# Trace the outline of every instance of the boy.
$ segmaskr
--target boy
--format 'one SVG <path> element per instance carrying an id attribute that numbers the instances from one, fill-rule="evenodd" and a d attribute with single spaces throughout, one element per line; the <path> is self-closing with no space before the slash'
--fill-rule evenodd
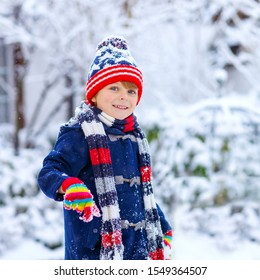
<path id="1" fill-rule="evenodd" d="M 65 259 L 100 259 L 104 260 L 119 259 L 131 260 L 144 259 L 168 259 L 166 248 L 171 248 L 172 230 L 160 208 L 155 202 L 151 180 L 151 171 L 150 158 L 147 141 L 133 113 L 142 96 L 143 82 L 143 77 L 128 49 L 125 38 L 112 36 L 104 39 L 98 46 L 94 60 L 90 68 L 86 88 L 86 99 L 76 111 L 76 116 L 61 128 L 57 141 L 54 148 L 45 159 L 38 178 L 39 186 L 48 197 L 64 203 L 65 251 Z"/>

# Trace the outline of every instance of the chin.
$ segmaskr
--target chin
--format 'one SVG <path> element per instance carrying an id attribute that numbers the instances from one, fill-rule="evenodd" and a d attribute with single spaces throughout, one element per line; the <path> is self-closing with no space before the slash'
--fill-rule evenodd
<path id="1" fill-rule="evenodd" d="M 128 117 L 126 116 L 119 116 L 121 117 L 118 116 L 116 117 L 115 118 L 119 120 L 123 120 Z"/>
<path id="2" fill-rule="evenodd" d="M 129 116 L 131 114 L 113 114 L 113 117 L 119 120 L 123 120 Z"/>

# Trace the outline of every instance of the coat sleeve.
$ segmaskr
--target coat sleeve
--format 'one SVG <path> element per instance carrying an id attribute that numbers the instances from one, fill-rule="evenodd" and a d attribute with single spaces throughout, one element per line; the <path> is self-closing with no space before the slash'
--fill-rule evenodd
<path id="1" fill-rule="evenodd" d="M 83 132 L 80 126 L 76 125 L 77 126 L 62 126 L 55 144 L 53 149 L 46 157 L 43 162 L 43 166 L 39 173 L 38 178 L 38 183 L 40 188 L 45 194 L 47 196 L 55 200 L 59 201 L 63 200 L 63 195 L 57 192 L 63 181 L 69 177 L 77 177 L 82 169 L 85 167 L 90 160 L 88 149 L 88 145 Z"/>
<path id="2" fill-rule="evenodd" d="M 157 208 L 159 216 L 160 216 L 160 220 L 163 234 L 165 234 L 167 231 L 172 230 L 172 227 L 168 221 L 167 221 L 165 216 L 159 205 L 157 203 Z"/>

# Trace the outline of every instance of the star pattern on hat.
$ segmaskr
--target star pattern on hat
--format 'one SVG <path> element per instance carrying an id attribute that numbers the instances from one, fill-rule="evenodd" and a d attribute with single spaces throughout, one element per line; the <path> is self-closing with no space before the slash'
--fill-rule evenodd
<path id="1" fill-rule="evenodd" d="M 121 49 L 122 50 L 126 50 L 128 49 L 127 42 L 123 37 L 109 37 L 105 39 L 98 45 L 97 50 L 104 48 L 102 47 L 107 47 L 111 46 L 115 48 Z"/>
<path id="2" fill-rule="evenodd" d="M 90 67 L 88 75 L 88 80 L 86 86 L 86 97 L 87 103 L 91 104 L 91 100 L 94 95 L 102 88 L 110 83 L 113 83 L 119 81 L 126 81 L 131 82 L 137 85 L 138 89 L 138 103 L 140 99 L 142 94 L 143 83 L 142 72 L 138 68 L 136 62 L 128 48 L 127 41 L 122 37 L 111 36 L 106 38 L 100 43 L 98 45 L 94 59 Z"/>

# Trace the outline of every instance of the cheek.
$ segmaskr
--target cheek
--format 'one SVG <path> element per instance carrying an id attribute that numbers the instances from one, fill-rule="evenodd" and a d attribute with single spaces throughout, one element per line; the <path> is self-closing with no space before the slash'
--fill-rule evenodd
<path id="1" fill-rule="evenodd" d="M 103 110 L 106 109 L 108 109 L 109 108 L 112 101 L 112 99 L 108 96 L 104 97 L 103 95 L 102 99 L 97 99 L 97 107 L 98 107 Z"/>
<path id="2" fill-rule="evenodd" d="M 112 102 L 113 98 L 114 97 L 109 94 L 103 94 L 102 97 L 103 98 L 99 101 L 103 103 L 103 104 L 108 102 Z"/>
<path id="3" fill-rule="evenodd" d="M 138 98 L 136 98 L 132 100 L 132 104 L 134 108 L 135 107 L 137 106 Z"/>

